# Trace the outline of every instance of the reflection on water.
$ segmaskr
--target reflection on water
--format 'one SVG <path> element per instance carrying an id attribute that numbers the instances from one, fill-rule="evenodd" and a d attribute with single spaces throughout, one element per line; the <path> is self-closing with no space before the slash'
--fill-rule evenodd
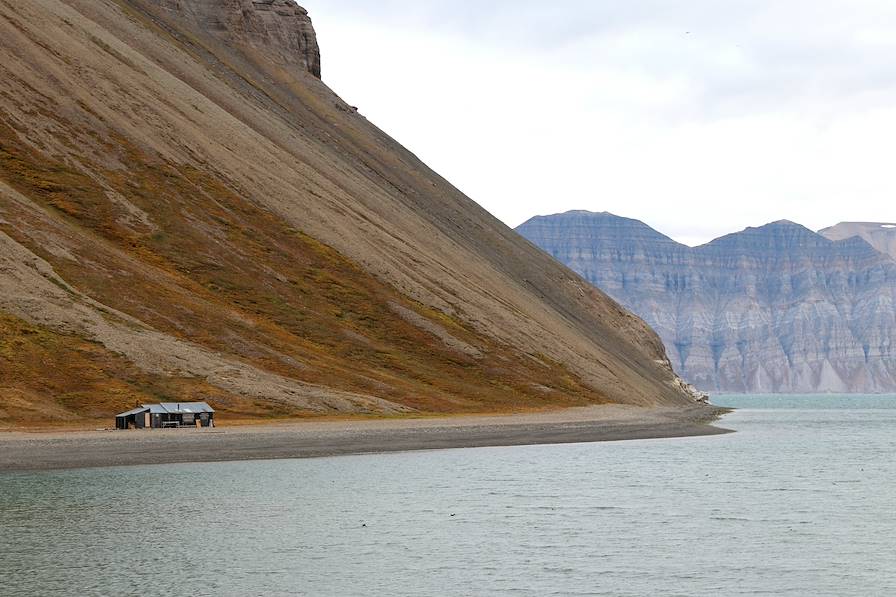
<path id="1" fill-rule="evenodd" d="M 790 409 L 770 409 L 767 398 L 725 397 L 716 401 L 743 406 L 723 422 L 740 433 L 714 437 L 590 444 L 475 449 L 285 461 L 179 465 L 0 475 L 0 595 L 492 595 L 756 595 L 843 596 L 896 595 L 896 518 L 894 514 L 896 398 L 856 398 L 848 409 L 829 408 L 829 398 L 793 399 Z"/>

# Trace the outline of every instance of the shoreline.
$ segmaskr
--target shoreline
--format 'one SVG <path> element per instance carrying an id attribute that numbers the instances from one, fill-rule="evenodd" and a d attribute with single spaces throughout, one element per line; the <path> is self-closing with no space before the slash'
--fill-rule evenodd
<path id="1" fill-rule="evenodd" d="M 731 409 L 700 405 L 684 408 L 645 408 L 617 405 L 599 405 L 525 414 L 331 421 L 307 421 L 218 427 L 206 430 L 184 429 L 169 430 L 9 432 L 0 433 L 0 472 L 55 470 L 135 465 L 325 457 L 343 455 L 476 447 L 534 445 L 686 437 L 724 434 L 732 431 L 711 425 Z"/>

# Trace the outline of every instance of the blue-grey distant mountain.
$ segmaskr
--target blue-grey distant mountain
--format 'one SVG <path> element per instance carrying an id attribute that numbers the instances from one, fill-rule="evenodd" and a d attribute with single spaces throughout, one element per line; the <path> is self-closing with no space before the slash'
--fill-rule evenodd
<path id="1" fill-rule="evenodd" d="M 731 234 L 694 248 L 675 242 L 642 222 L 607 213 L 575 212 L 532 218 L 516 230 L 647 321 L 659 333 L 679 374 L 702 390 L 740 392 L 883 392 L 896 390 L 896 310 L 896 261 L 856 235 L 834 241 L 793 222 L 781 221 Z"/>

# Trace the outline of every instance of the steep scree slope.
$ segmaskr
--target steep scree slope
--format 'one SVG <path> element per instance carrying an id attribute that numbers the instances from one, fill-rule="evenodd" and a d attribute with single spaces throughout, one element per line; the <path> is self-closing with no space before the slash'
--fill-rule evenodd
<path id="1" fill-rule="evenodd" d="M 0 426 L 104 417 L 137 401 L 205 399 L 234 416 L 274 416 L 338 413 L 452 412 L 519 409 L 592 403 L 685 404 L 693 399 L 671 368 L 658 337 L 645 324 L 490 216 L 342 101 L 321 82 L 319 51 L 307 13 L 285 0 L 0 0 Z"/>

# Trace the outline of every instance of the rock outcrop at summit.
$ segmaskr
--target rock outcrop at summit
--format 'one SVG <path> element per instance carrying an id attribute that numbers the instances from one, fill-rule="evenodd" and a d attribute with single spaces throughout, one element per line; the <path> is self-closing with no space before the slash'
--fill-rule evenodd
<path id="1" fill-rule="evenodd" d="M 317 43 L 306 12 L 287 0 L 0 0 L 0 427 L 102 419 L 142 402 L 206 400 L 228 417 L 271 417 L 349 413 L 463 412 L 506 411 L 603 403 L 693 405 L 694 396 L 674 373 L 658 336 L 642 321 L 491 216 L 335 95 L 320 79 Z"/>
<path id="2" fill-rule="evenodd" d="M 896 262 L 854 235 L 834 242 L 796 223 L 781 221 L 731 234 L 694 249 L 676 242 L 639 221 L 604 213 L 573 212 L 531 219 L 518 228 L 519 232 L 647 321 L 660 335 L 678 373 L 702 390 L 736 392 L 896 392 Z"/>
<path id="3" fill-rule="evenodd" d="M 147 7 L 158 6 L 183 23 L 188 23 L 197 31 L 216 36 L 223 44 L 242 45 L 244 51 L 261 53 L 261 58 L 289 66 L 297 66 L 317 77 L 321 78 L 321 57 L 316 35 L 308 12 L 293 0 L 134 0 Z"/>

